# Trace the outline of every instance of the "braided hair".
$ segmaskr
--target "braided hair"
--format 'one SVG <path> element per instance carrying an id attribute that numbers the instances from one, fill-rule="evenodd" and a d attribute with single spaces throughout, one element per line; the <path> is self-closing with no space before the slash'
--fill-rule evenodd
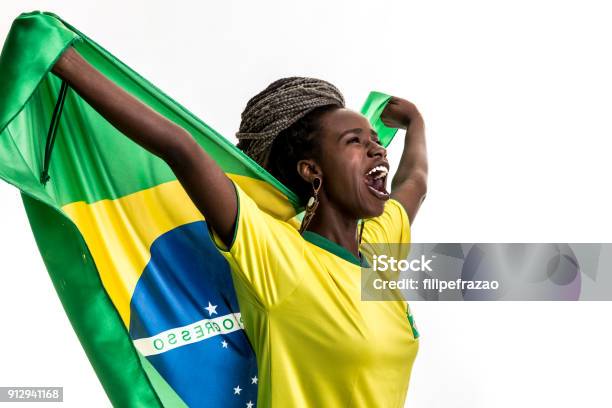
<path id="1" fill-rule="evenodd" d="M 325 112 L 345 106 L 344 97 L 336 87 L 330 83 L 319 79 L 304 77 L 287 77 L 273 82 L 264 90 L 249 100 L 241 116 L 241 124 L 236 136 L 239 140 L 237 146 L 284 184 L 296 193 L 303 205 L 311 193 L 311 186 L 297 173 L 297 161 L 304 159 L 316 159 L 320 157 L 320 118 Z"/>

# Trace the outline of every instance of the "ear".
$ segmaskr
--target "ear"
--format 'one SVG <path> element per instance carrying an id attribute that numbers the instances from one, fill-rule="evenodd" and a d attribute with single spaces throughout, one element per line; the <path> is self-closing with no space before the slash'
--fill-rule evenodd
<path id="1" fill-rule="evenodd" d="M 322 173 L 321 169 L 317 163 L 313 160 L 309 159 L 304 159 L 297 162 L 297 170 L 300 175 L 306 182 L 311 183 L 317 177 L 322 179 Z"/>

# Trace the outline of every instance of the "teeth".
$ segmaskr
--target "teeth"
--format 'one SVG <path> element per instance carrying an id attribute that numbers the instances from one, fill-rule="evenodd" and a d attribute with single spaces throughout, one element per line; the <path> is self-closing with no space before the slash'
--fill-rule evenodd
<path id="1" fill-rule="evenodd" d="M 381 165 L 382 166 L 377 166 L 370 170 L 366 175 L 369 175 L 377 171 L 378 171 L 382 172 L 377 176 L 374 178 L 377 179 L 384 177 L 388 172 L 387 168 Z"/>

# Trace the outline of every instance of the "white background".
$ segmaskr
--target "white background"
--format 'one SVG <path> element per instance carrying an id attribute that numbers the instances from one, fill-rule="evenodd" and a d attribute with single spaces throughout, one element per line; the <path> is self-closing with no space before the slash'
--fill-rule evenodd
<path id="1" fill-rule="evenodd" d="M 350 107 L 357 110 L 372 88 L 415 101 L 426 121 L 430 164 L 429 194 L 413 227 L 413 242 L 610 242 L 612 196 L 609 185 L 612 163 L 610 156 L 612 75 L 610 10 L 603 1 L 522 1 L 354 1 L 246 2 L 192 2 L 114 1 L 1 1 L 0 5 L 0 39 L 3 43 L 12 21 L 20 12 L 38 9 L 56 12 L 233 141 L 246 100 L 277 78 L 294 75 L 321 77 L 341 88 Z M 435 303 L 413 303 L 412 308 L 422 336 L 406 407 L 612 407 L 610 387 L 612 303 L 515 302 Z M 110 405 L 64 313 L 39 255 L 16 188 L 0 181 L 0 386 L 64 386 L 65 407 Z M 402 146 L 403 131 L 389 149 L 395 166 Z"/>

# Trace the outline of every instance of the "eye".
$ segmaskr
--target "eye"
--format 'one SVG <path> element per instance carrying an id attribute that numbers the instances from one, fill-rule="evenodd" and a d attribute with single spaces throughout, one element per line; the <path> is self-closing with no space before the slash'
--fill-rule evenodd
<path id="1" fill-rule="evenodd" d="M 350 138 L 349 138 L 347 142 L 348 143 L 360 143 L 360 141 L 359 137 L 355 136 Z"/>

